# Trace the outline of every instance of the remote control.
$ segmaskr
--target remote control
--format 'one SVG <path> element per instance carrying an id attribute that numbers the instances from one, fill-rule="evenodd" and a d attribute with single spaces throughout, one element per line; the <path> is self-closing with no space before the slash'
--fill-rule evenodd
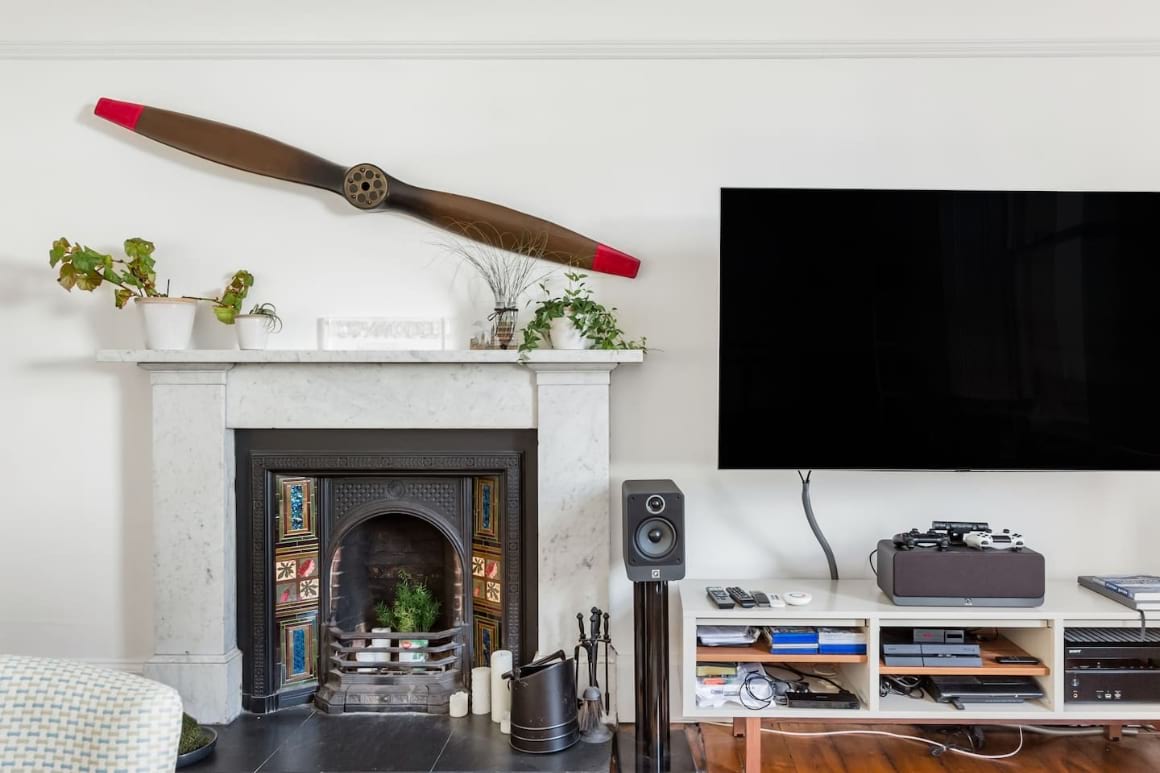
<path id="1" fill-rule="evenodd" d="M 780 595 L 775 593 L 770 595 L 769 599 L 771 607 L 778 608 L 783 608 L 787 605 L 784 599 L 782 599 Z"/>
<path id="2" fill-rule="evenodd" d="M 756 602 L 752 596 L 745 590 L 737 586 L 726 587 L 726 591 L 729 595 L 737 604 L 743 608 L 751 608 L 756 606 Z"/>
<path id="3" fill-rule="evenodd" d="M 1029 656 L 997 656 L 995 659 L 996 662 L 1001 664 L 1022 665 L 1035 665 L 1040 663 L 1039 659 Z"/>
<path id="4" fill-rule="evenodd" d="M 767 608 L 771 606 L 771 601 L 765 593 L 760 591 L 752 591 L 751 594 L 759 608 Z"/>
<path id="5" fill-rule="evenodd" d="M 735 604 L 730 598 L 723 588 L 718 586 L 709 586 L 705 588 L 709 599 L 720 609 L 730 609 L 734 608 Z"/>

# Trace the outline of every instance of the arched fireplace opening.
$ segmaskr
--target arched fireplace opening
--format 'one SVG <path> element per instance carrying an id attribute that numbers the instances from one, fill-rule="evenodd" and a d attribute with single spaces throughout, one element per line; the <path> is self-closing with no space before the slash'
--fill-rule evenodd
<path id="1" fill-rule="evenodd" d="M 349 711 L 420 711 L 446 713 L 451 692 L 465 686 L 470 667 L 470 650 L 465 633 L 470 612 L 464 583 L 465 549 L 461 536 L 447 530 L 445 519 L 416 507 L 396 504 L 380 508 L 372 504 L 346 522 L 334 537 L 326 568 L 329 588 L 323 613 L 327 622 L 325 680 L 315 700 L 328 714 Z M 422 585 L 439 606 L 430 622 L 402 623 L 416 618 L 407 614 L 404 583 L 413 591 Z M 390 610 L 389 619 L 380 619 L 380 610 Z"/>
<path id="2" fill-rule="evenodd" d="M 436 525 L 420 515 L 396 511 L 374 515 L 354 525 L 337 542 L 329 562 L 330 602 L 327 616 L 329 625 L 348 631 L 368 630 L 379 625 L 376 619 L 376 607 L 381 603 L 392 607 L 400 579 L 406 577 L 415 583 L 425 584 L 439 602 L 440 608 L 434 628 L 438 630 L 463 626 L 466 619 L 463 561 L 455 545 Z"/>

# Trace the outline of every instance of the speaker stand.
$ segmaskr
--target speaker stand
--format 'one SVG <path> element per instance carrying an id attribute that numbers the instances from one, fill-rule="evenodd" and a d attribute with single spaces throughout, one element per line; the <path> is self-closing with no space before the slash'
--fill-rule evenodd
<path id="1" fill-rule="evenodd" d="M 669 707 L 668 582 L 643 582 L 634 584 L 635 678 L 635 770 L 639 773 L 663 773 L 671 769 Z"/>

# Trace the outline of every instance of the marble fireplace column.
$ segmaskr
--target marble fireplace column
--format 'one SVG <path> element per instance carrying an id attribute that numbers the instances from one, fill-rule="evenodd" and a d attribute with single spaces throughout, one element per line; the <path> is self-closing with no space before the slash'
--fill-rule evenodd
<path id="1" fill-rule="evenodd" d="M 226 427 L 226 377 L 230 364 L 145 364 L 151 372 L 154 576 L 154 655 L 144 666 L 145 676 L 175 687 L 181 693 L 186 711 L 203 723 L 224 723 L 241 713 L 242 656 L 236 645 L 236 609 L 234 471 L 234 433 Z"/>
<path id="2" fill-rule="evenodd" d="M 609 416 L 610 373 L 616 363 L 528 363 L 536 374 L 538 454 L 538 528 L 539 572 L 538 605 L 539 651 L 546 655 L 561 648 L 570 653 L 577 637 L 575 613 L 586 613 L 593 605 L 608 610 L 610 552 L 610 502 L 609 479 L 610 455 Z"/>

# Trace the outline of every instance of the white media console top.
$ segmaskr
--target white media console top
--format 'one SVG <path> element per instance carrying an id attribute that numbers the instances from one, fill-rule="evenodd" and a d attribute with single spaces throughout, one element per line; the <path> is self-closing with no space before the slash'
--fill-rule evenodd
<path id="1" fill-rule="evenodd" d="M 688 579 L 679 583 L 683 617 L 710 617 L 736 615 L 763 620 L 762 624 L 793 624 L 784 622 L 785 618 L 873 618 L 890 619 L 892 625 L 898 625 L 897 619 L 924 620 L 952 618 L 958 620 L 996 619 L 1013 620 L 1042 619 L 1086 619 L 1093 625 L 1116 625 L 1118 621 L 1139 625 L 1139 613 L 1080 586 L 1074 581 L 1049 581 L 1046 586 L 1045 601 L 1041 606 L 1024 608 L 973 606 L 935 607 L 894 605 L 880 590 L 874 580 L 846 580 L 834 581 L 813 579 L 697 580 Z M 719 610 L 706 596 L 705 586 L 740 586 L 747 590 L 761 590 L 769 594 L 798 590 L 810 593 L 813 601 L 803 606 L 788 606 L 784 608 Z M 1153 616 L 1160 627 L 1160 612 L 1146 613 L 1151 625 Z"/>

